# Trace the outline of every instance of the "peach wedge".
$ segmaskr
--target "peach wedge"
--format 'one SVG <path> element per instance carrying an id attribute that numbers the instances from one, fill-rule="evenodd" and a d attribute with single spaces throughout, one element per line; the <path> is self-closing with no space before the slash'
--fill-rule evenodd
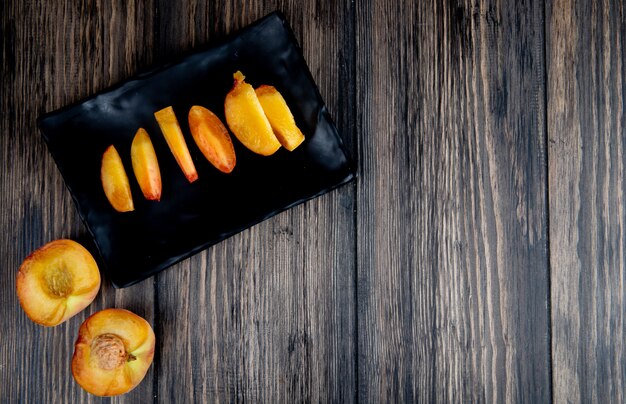
<path id="1" fill-rule="evenodd" d="M 305 137 L 297 126 L 294 118 L 287 104 L 281 94 L 273 86 L 263 85 L 256 89 L 256 94 L 265 114 L 266 115 L 277 138 L 283 147 L 291 152 L 304 141 Z"/>
<path id="2" fill-rule="evenodd" d="M 243 145 L 252 151 L 258 154 L 267 156 L 273 154 L 282 146 L 276 137 L 253 88 L 250 84 L 246 83 L 244 75 L 238 70 L 234 75 L 234 83 L 233 87 L 227 95 L 225 101 L 225 114 L 227 123 L 231 130 Z"/>
<path id="3" fill-rule="evenodd" d="M 113 145 L 110 145 L 103 154 L 101 169 L 101 179 L 104 191 L 107 198 L 114 209 L 119 212 L 123 212 L 134 211 L 134 206 L 129 181 L 119 154 Z"/>
<path id="4" fill-rule="evenodd" d="M 18 272 L 16 282 L 17 293 L 20 304 L 29 318 L 36 323 L 46 326 L 55 326 L 67 320 L 87 307 L 94 299 L 99 291 L 101 280 L 97 264 L 90 253 L 80 244 L 72 240 L 63 239 L 53 241 L 36 250 L 25 259 Z"/>
<path id="5" fill-rule="evenodd" d="M 158 162 L 154 148 L 148 133 L 141 127 L 137 132 L 131 144 L 131 157 L 134 174 L 145 198 L 149 200 L 159 201 L 161 197 L 162 187 L 160 171 Z"/>
<path id="6" fill-rule="evenodd" d="M 179 124 L 175 114 L 173 108 L 170 106 L 154 113 L 154 115 L 161 129 L 167 143 L 178 164 L 182 170 L 187 180 L 191 183 L 198 179 L 198 175 Z"/>
<path id="7" fill-rule="evenodd" d="M 209 162 L 219 170 L 225 173 L 230 173 L 234 169 L 236 162 L 236 157 L 234 148 L 229 133 L 219 118 L 212 111 L 200 106 L 194 106 L 190 109 L 188 117 L 190 130 L 197 145 Z"/>
<path id="8" fill-rule="evenodd" d="M 153 360 L 155 345 L 155 335 L 149 323 L 141 317 L 127 310 L 111 308 L 97 312 L 83 322 L 79 330 L 72 361 L 72 373 L 77 383 L 89 393 L 99 396 L 111 396 L 123 394 L 135 388 L 144 378 Z"/>

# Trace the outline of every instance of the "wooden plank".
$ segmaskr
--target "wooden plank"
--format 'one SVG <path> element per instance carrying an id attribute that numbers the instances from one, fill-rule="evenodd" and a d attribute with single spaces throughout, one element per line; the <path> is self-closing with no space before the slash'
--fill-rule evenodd
<path id="1" fill-rule="evenodd" d="M 624 107 L 626 92 L 624 49 L 626 38 L 626 13 L 624 1 L 575 2 L 554 0 L 547 5 L 547 42 L 550 215 L 553 374 L 555 402 L 624 402 L 626 389 L 624 378 L 626 374 L 624 316 L 626 297 L 624 290 L 625 278 L 624 199 L 626 183 L 624 179 L 626 126 Z"/>
<path id="2" fill-rule="evenodd" d="M 358 399 L 364 402 L 546 402 L 550 400 L 550 362 L 547 301 L 548 287 L 544 106 L 543 5 L 533 1 L 405 1 L 389 2 L 372 0 L 356 4 L 357 86 L 360 175 L 357 192 L 358 330 Z"/>
<path id="3" fill-rule="evenodd" d="M 354 187 L 346 187 L 286 212 L 243 232 L 158 275 L 159 356 L 158 365 L 158 401 L 196 402 L 203 400 L 221 402 L 248 401 L 252 402 L 353 401 L 355 380 L 354 363 L 354 218 L 353 213 Z M 349 103 L 353 100 L 353 53 L 352 8 L 348 0 L 317 8 L 316 2 L 285 1 L 281 2 L 222 1 L 211 4 L 189 1 L 173 4 L 163 0 L 159 5 L 159 49 L 163 56 L 173 55 L 223 36 L 277 9 L 281 9 L 294 29 L 316 81 L 345 139 L 352 145 L 353 110 Z"/>
<path id="4" fill-rule="evenodd" d="M 74 344 L 80 324 L 89 315 L 103 308 L 114 307 L 129 308 L 152 322 L 154 318 L 154 286 L 149 282 L 116 292 L 105 278 L 100 294 L 89 308 L 56 328 L 45 328 L 30 322 L 21 310 L 15 292 L 15 276 L 22 261 L 31 251 L 54 239 L 68 237 L 84 243 L 91 251 L 95 250 L 66 190 L 60 174 L 46 148 L 36 127 L 37 116 L 83 98 L 135 72 L 139 67 L 148 65 L 152 58 L 152 18 L 149 10 L 154 7 L 148 2 L 145 9 L 135 1 L 38 3 L 11 1 L 2 3 L 2 68 L 0 160 L 2 167 L 0 178 L 0 230 L 3 235 L 0 242 L 1 291 L 0 296 L 0 326 L 3 330 L 0 347 L 0 402 L 95 402 L 94 397 L 87 394 L 73 380 L 70 367 Z M 118 401 L 140 402 L 152 397 L 154 371 L 151 370 L 141 385 Z"/>

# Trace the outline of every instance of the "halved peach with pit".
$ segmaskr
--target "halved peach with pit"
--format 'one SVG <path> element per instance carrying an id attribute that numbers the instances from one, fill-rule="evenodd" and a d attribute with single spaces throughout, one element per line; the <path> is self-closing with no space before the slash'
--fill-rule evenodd
<path id="1" fill-rule="evenodd" d="M 83 310 L 94 300 L 100 287 L 101 279 L 97 264 L 91 254 L 80 244 L 72 240 L 62 239 L 53 241 L 36 250 L 28 256 L 22 264 L 18 272 L 16 282 L 17 293 L 21 306 L 32 321 L 45 326 L 56 326 Z"/>
<path id="2" fill-rule="evenodd" d="M 175 114 L 173 108 L 170 106 L 153 113 L 161 129 L 170 150 L 174 156 L 176 161 L 187 179 L 191 183 L 198 179 L 198 175 L 179 124 Z"/>
<path id="3" fill-rule="evenodd" d="M 149 323 L 141 317 L 127 310 L 111 308 L 97 312 L 83 322 L 79 330 L 72 361 L 72 374 L 79 385 L 89 393 L 99 396 L 111 396 L 123 394 L 135 388 L 144 378 L 153 360 L 155 345 L 155 335 Z"/>
<path id="4" fill-rule="evenodd" d="M 236 157 L 234 148 L 229 134 L 222 122 L 212 111 L 200 106 L 194 106 L 190 109 L 188 117 L 190 130 L 197 145 L 209 162 L 219 170 L 225 173 L 230 173 L 234 169 L 236 162 Z"/>
<path id="5" fill-rule="evenodd" d="M 267 156 L 273 154 L 282 146 L 276 137 L 252 86 L 245 82 L 245 76 L 238 70 L 234 75 L 234 83 L 233 87 L 227 95 L 225 101 L 225 115 L 227 123 L 231 130 L 243 145 L 255 153 Z"/>
<path id="6" fill-rule="evenodd" d="M 103 154 L 101 169 L 101 179 L 104 191 L 107 198 L 114 209 L 119 212 L 126 212 L 134 210 L 134 206 L 128 178 L 119 154 L 113 145 L 110 145 Z"/>
<path id="7" fill-rule="evenodd" d="M 153 145 L 149 136 L 145 129 L 140 128 L 136 133 L 131 145 L 131 157 L 133 169 L 135 176 L 145 198 L 149 200 L 159 201 L 161 196 L 162 188 L 161 178 L 159 166 L 155 151 Z"/>
<path id="8" fill-rule="evenodd" d="M 283 147 L 291 152 L 300 145 L 306 138 L 297 126 L 294 118 L 285 100 L 275 87 L 267 85 L 263 85 L 255 90 L 257 96 L 265 114 L 266 115 L 277 138 Z"/>

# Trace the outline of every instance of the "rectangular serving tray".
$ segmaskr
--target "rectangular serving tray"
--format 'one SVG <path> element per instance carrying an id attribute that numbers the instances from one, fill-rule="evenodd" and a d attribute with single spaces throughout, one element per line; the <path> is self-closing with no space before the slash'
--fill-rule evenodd
<path id="1" fill-rule="evenodd" d="M 101 258 L 101 265 L 115 287 L 125 287 L 142 280 L 228 237 L 289 208 L 327 192 L 354 179 L 354 169 L 315 84 L 291 30 L 281 13 L 273 13 L 245 28 L 213 47 L 190 54 L 134 77 L 78 103 L 41 116 L 38 121 L 39 127 L 83 220 L 94 240 Z M 282 93 L 306 139 L 302 145 L 291 153 L 283 148 L 270 157 L 256 155 L 244 147 L 232 136 L 238 164 L 231 174 L 224 174 L 215 169 L 201 154 L 189 132 L 187 114 L 192 105 L 202 105 L 217 114 L 224 123 L 224 100 L 233 83 L 233 73 L 240 69 L 254 87 L 264 84 L 273 85 Z M 145 128 L 152 139 L 160 166 L 163 188 L 160 202 L 145 200 L 134 177 L 130 157 L 131 142 L 139 126 Z M 124 213 L 115 212 L 105 197 L 100 178 L 102 154 L 111 143 L 119 151 L 131 184 L 135 211 Z M 192 184 L 188 183 L 169 149 L 153 115 L 154 111 L 173 105 L 200 178 Z"/>

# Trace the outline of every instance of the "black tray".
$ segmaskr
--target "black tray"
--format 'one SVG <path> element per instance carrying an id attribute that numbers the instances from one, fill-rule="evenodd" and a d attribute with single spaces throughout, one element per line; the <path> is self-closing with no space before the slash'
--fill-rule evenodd
<path id="1" fill-rule="evenodd" d="M 292 32 L 281 13 L 273 13 L 238 32 L 217 46 L 194 53 L 135 77 L 81 102 L 41 116 L 38 121 L 39 127 L 83 219 L 95 241 L 106 272 L 115 287 L 125 287 L 144 279 L 232 235 L 293 206 L 320 195 L 354 178 L 354 170 L 335 127 L 326 109 Z M 231 174 L 221 174 L 201 154 L 189 132 L 187 114 L 192 105 L 201 105 L 215 112 L 225 123 L 223 101 L 233 82 L 232 74 L 240 69 L 255 88 L 262 84 L 274 85 L 284 96 L 306 138 L 305 142 L 292 153 L 282 149 L 270 157 L 259 156 L 246 149 L 232 135 L 237 157 L 237 165 Z M 163 187 L 161 202 L 144 200 L 132 171 L 130 149 L 132 138 L 139 127 L 145 128 L 151 136 L 160 165 Z M 135 212 L 121 213 L 114 211 L 105 197 L 100 180 L 100 168 L 103 151 L 113 143 L 119 152 L 130 180 L 135 207 Z M 174 108 L 199 175 L 197 182 L 189 184 L 168 148 L 152 113 L 169 105 Z"/>

